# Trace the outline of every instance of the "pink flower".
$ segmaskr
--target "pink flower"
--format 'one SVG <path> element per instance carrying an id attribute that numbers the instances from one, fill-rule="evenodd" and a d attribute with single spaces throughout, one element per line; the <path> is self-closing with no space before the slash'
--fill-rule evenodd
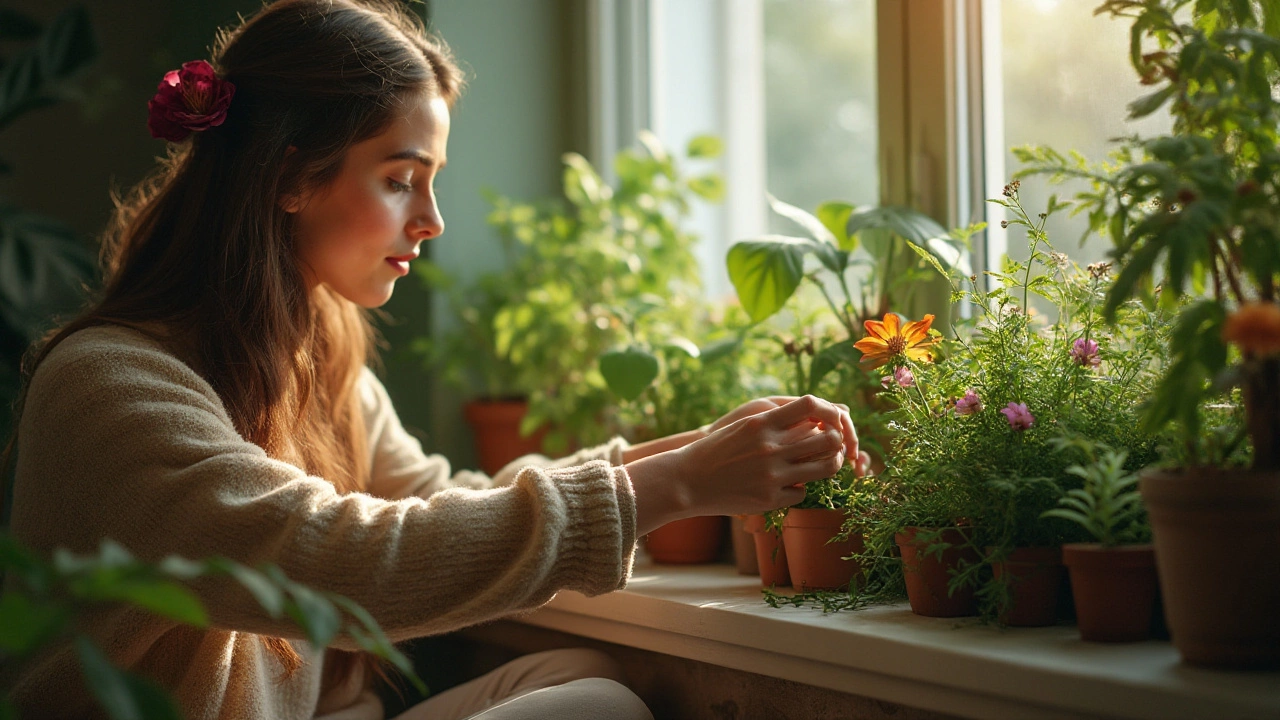
<path id="1" fill-rule="evenodd" d="M 1100 366 L 1101 361 L 1099 355 L 1099 346 L 1097 342 L 1090 339 L 1080 338 L 1075 340 L 1070 351 L 1070 356 L 1073 362 L 1081 366 L 1093 368 Z"/>
<path id="2" fill-rule="evenodd" d="M 914 376 L 911 370 L 905 367 L 898 367 L 894 372 L 893 377 L 899 386 L 904 388 L 913 386 L 915 382 Z"/>
<path id="3" fill-rule="evenodd" d="M 882 377 L 880 383 L 884 389 L 890 388 L 894 381 L 894 377 L 890 375 L 886 375 Z"/>
<path id="4" fill-rule="evenodd" d="M 1028 406 L 1024 403 L 1016 403 L 1010 402 L 1006 408 L 1000 410 L 1001 413 L 1005 415 L 1012 429 L 1019 431 L 1024 431 L 1032 426 L 1035 422 L 1035 418 L 1029 411 Z"/>
<path id="5" fill-rule="evenodd" d="M 185 63 L 181 69 L 166 73 L 153 97 L 148 103 L 148 128 L 153 136 L 174 142 L 181 142 L 192 132 L 199 132 L 222 124 L 235 91 L 234 85 L 217 77 L 211 65 L 203 59 Z"/>
<path id="6" fill-rule="evenodd" d="M 967 416 L 976 414 L 982 411 L 984 406 L 980 398 L 972 389 L 967 389 L 963 397 L 956 400 L 955 405 L 955 411 L 958 416 Z"/>

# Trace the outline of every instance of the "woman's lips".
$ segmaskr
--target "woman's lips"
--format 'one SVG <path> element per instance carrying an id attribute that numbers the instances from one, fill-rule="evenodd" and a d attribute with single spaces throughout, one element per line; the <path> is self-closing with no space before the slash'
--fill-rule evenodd
<path id="1" fill-rule="evenodd" d="M 407 275 L 409 271 L 409 263 L 415 256 L 403 256 L 401 257 L 392 257 L 386 258 L 386 262 L 392 266 L 397 272 L 401 276 Z"/>

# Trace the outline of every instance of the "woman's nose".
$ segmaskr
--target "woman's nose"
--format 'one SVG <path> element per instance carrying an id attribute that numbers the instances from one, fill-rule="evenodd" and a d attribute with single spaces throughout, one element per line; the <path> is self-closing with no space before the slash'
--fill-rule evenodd
<path id="1" fill-rule="evenodd" d="M 410 222 L 409 233 L 414 239 L 420 241 L 435 238 L 442 234 L 444 229 L 444 222 L 434 199 Z"/>

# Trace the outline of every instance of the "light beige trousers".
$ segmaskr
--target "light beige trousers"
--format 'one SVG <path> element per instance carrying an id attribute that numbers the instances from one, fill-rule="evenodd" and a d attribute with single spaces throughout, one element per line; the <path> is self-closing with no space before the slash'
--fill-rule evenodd
<path id="1" fill-rule="evenodd" d="M 432 697 L 401 714 L 394 720 L 527 720 L 536 719 L 576 720 L 599 719 L 622 720 L 653 720 L 652 714 L 640 699 L 622 684 L 622 670 L 610 656 L 594 650 L 577 648 L 546 651 L 518 658 L 481 677 Z"/>

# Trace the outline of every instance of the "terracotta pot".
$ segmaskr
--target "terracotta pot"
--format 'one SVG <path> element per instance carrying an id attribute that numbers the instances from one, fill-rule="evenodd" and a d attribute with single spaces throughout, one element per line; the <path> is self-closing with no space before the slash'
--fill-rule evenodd
<path id="1" fill-rule="evenodd" d="M 744 518 L 744 530 L 751 534 L 755 550 L 758 572 L 761 578 L 761 586 L 767 588 L 789 586 L 791 581 L 788 558 L 779 530 L 765 531 L 765 517 L 761 515 L 749 515 Z"/>
<path id="2" fill-rule="evenodd" d="M 959 588 L 953 593 L 949 593 L 949 583 L 952 575 L 951 570 L 962 564 L 975 565 L 981 562 L 979 554 L 967 542 L 961 531 L 956 528 L 946 528 L 931 541 L 951 544 L 949 548 L 943 550 L 940 559 L 936 553 L 925 553 L 930 543 L 916 538 L 922 528 L 908 527 L 894 536 L 901 553 L 908 597 L 913 613 L 928 617 L 956 617 L 976 615 L 978 610 L 973 587 L 968 585 Z M 935 536 L 935 531 L 925 530 L 927 536 Z"/>
<path id="3" fill-rule="evenodd" d="M 718 559 L 725 528 L 725 516 L 706 516 L 683 519 L 669 523 L 649 533 L 646 537 L 646 548 L 651 559 L 656 563 L 671 564 L 694 564 L 711 563 Z"/>
<path id="4" fill-rule="evenodd" d="M 1140 489 L 1152 522 L 1156 557 L 1166 617 L 1174 644 L 1188 664 L 1229 668 L 1266 668 L 1280 666 L 1280 545 L 1280 472 L 1263 473 L 1204 468 L 1189 472 L 1148 471 L 1141 475 Z"/>
<path id="5" fill-rule="evenodd" d="M 519 431 L 520 425 L 527 412 L 528 404 L 523 400 L 475 400 L 464 405 L 464 417 L 473 432 L 480 467 L 486 474 L 493 475 L 508 463 L 524 455 L 541 452 L 546 429 L 541 429 L 527 437 L 522 437 Z"/>
<path id="6" fill-rule="evenodd" d="M 798 590 L 836 590 L 847 587 L 861 569 L 857 561 L 843 558 L 863 552 L 863 539 L 861 535 L 852 535 L 844 541 L 829 542 L 840 530 L 848 514 L 842 509 L 803 509 L 793 508 L 788 511 L 783 524 L 783 541 L 788 551 L 788 560 L 792 586 Z"/>
<path id="7" fill-rule="evenodd" d="M 1157 584 L 1154 550 L 1152 545 L 1134 545 L 1106 548 L 1096 543 L 1074 543 L 1063 546 L 1063 561 L 1068 569 L 1080 632 L 1083 640 L 1099 642 L 1133 642 L 1149 639 Z"/>
<path id="8" fill-rule="evenodd" d="M 752 534 L 746 531 L 744 527 L 745 516 L 737 515 L 731 519 L 731 535 L 735 566 L 738 573 L 744 575 L 759 575 L 759 566 Z"/>
<path id="9" fill-rule="evenodd" d="M 1061 562 L 1062 553 L 1059 547 L 1015 548 L 1004 561 L 992 563 L 994 576 L 998 580 L 1008 574 L 1010 586 L 1010 603 L 1000 612 L 1000 621 L 1006 625 L 1020 627 L 1035 627 L 1052 625 L 1057 622 L 1058 597 L 1065 570 Z"/>

